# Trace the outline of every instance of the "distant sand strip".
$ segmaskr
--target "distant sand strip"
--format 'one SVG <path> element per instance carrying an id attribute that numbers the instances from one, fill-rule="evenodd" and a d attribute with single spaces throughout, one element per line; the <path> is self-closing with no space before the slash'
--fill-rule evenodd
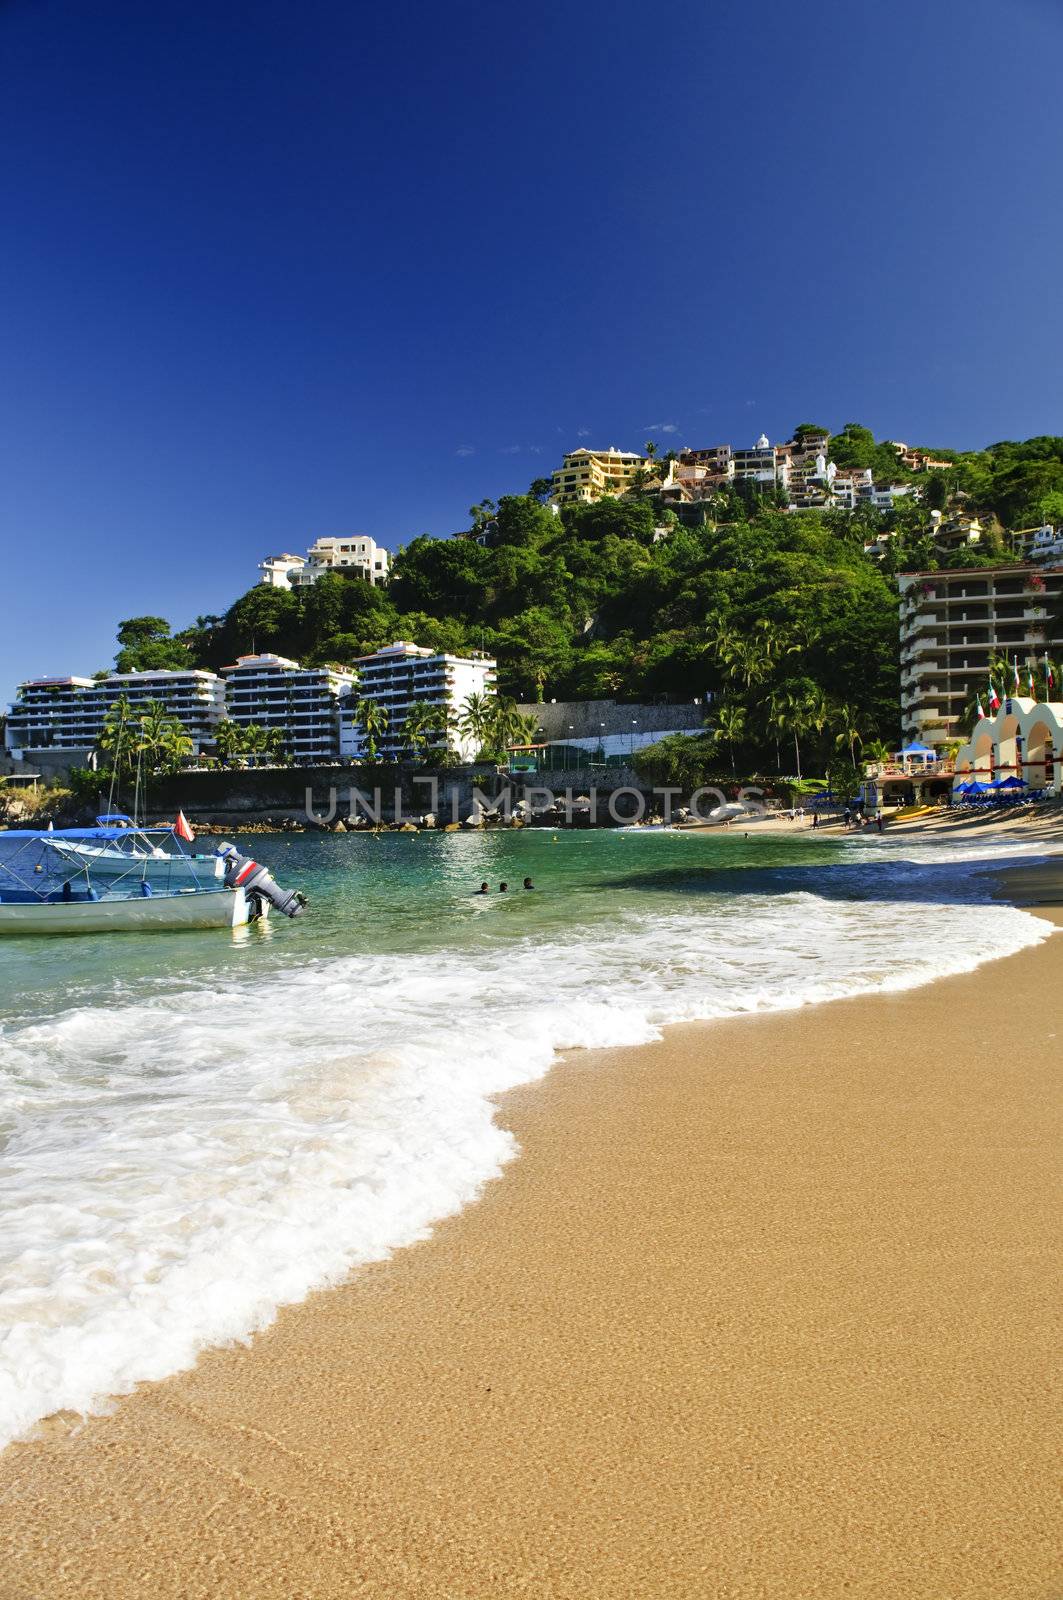
<path id="1" fill-rule="evenodd" d="M 475 1206 L 420 1245 L 283 1314 L 250 1348 L 209 1353 L 193 1373 L 150 1386 L 73 1433 L 58 1420 L 0 1457 L 0 1595 L 5 1600 L 295 1600 L 526 1597 L 542 1600 L 858 1600 L 1048 1600 L 1061 1595 L 1060 1381 L 1063 939 L 921 990 L 672 1031 L 663 1043 L 640 1050 L 576 1054 L 542 1084 L 507 1097 L 499 1114 L 518 1133 L 524 1154 Z"/>

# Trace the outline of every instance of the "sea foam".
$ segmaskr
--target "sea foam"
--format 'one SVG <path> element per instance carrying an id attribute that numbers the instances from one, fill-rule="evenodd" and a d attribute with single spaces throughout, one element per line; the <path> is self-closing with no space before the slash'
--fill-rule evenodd
<path id="1" fill-rule="evenodd" d="M 543 1074 L 561 1049 L 648 1042 L 669 1022 L 788 1008 L 871 991 L 908 988 L 1037 943 L 1052 931 L 1045 921 L 1003 904 L 934 903 L 932 867 L 894 863 L 919 884 L 919 894 L 877 903 L 800 891 L 701 899 L 666 912 L 627 908 L 591 941 L 530 933 L 509 942 L 407 955 L 333 956 L 247 980 L 223 975 L 208 990 L 176 981 L 145 984 L 134 998 L 69 1008 L 0 1032 L 0 1444 L 57 1409 L 88 1412 L 137 1384 L 187 1368 L 205 1346 L 243 1338 L 268 1324 L 277 1308 L 427 1235 L 433 1223 L 466 1206 L 515 1154 L 514 1139 L 495 1119 L 494 1096 Z"/>

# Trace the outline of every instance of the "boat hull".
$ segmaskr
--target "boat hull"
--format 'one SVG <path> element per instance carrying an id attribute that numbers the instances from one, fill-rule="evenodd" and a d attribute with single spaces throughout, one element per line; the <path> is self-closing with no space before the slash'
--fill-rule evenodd
<path id="1" fill-rule="evenodd" d="M 249 922 L 250 905 L 242 890 L 223 889 L 92 900 L 36 902 L 0 902 L 0 934 L 27 936 L 31 935 L 218 928 L 234 928 Z"/>
<path id="2" fill-rule="evenodd" d="M 221 878 L 221 863 L 219 858 L 205 856 L 126 854 L 120 851 L 70 845 L 57 852 L 67 864 L 77 870 L 88 871 L 95 880 L 124 880 L 132 886 L 144 878 L 152 884 L 182 886 Z"/>

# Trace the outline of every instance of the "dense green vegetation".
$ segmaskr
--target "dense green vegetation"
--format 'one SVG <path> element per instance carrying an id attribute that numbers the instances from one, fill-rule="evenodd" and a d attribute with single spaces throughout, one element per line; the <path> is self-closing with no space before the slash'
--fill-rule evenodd
<path id="1" fill-rule="evenodd" d="M 470 511 L 472 538 L 416 538 L 396 555 L 389 586 L 374 588 L 357 576 L 331 574 L 296 592 L 256 585 L 221 616 L 205 617 L 175 637 L 161 617 L 128 619 L 119 630 L 119 668 L 197 664 L 217 668 L 252 650 L 272 651 L 314 664 L 346 663 L 400 637 L 450 651 L 487 650 L 499 659 L 499 693 L 514 699 L 711 697 L 715 760 L 727 769 L 798 767 L 803 743 L 820 769 L 835 751 L 852 756 L 862 741 L 899 734 L 896 570 L 1007 560 L 1009 553 L 1002 529 L 1063 516 L 1063 439 L 1045 437 L 974 452 L 933 451 L 951 463 L 947 471 L 919 475 L 923 501 L 901 501 L 894 512 L 783 511 L 776 491 L 734 486 L 704 505 L 665 510 L 654 492 L 554 511 L 543 502 L 549 485 L 539 479 L 528 493 L 480 503 Z M 870 468 L 881 481 L 909 478 L 892 447 L 855 423 L 833 437 L 830 454 L 841 468 Z M 931 509 L 980 515 L 989 532 L 980 546 L 946 555 L 933 543 Z M 881 564 L 864 555 L 864 540 L 881 531 L 895 534 Z"/>

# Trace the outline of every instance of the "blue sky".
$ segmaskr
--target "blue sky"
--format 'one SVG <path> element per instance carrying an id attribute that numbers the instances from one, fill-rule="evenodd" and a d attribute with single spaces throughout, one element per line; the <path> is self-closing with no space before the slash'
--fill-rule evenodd
<path id="1" fill-rule="evenodd" d="M 394 4 L 210 0 L 12 0 L 0 5 L 0 321 L 0 521 L 7 602 L 0 637 L 0 696 L 24 676 L 109 665 L 117 619 L 150 610 L 179 624 L 225 606 L 253 581 L 260 557 L 331 533 L 367 531 L 392 547 L 419 532 L 451 533 L 475 499 L 523 489 L 576 444 L 702 444 L 786 435 L 797 421 L 858 422 L 911 442 L 968 445 L 1062 430 L 1058 69 L 1063 13 L 1056 0 L 892 0 L 891 5 L 680 3 Z"/>

